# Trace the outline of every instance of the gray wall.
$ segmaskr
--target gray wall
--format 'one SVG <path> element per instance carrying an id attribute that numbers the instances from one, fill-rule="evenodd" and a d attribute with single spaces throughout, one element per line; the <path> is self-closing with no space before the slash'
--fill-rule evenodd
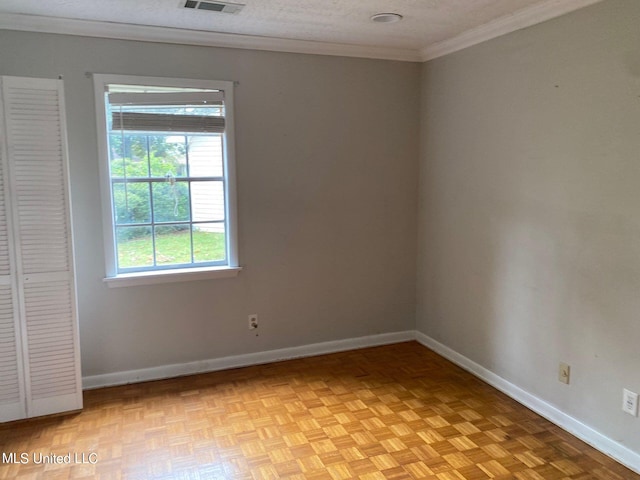
<path id="1" fill-rule="evenodd" d="M 639 421 L 621 412 L 622 387 L 640 392 L 640 27 L 640 3 L 636 0 L 609 0 L 549 22 L 505 36 L 425 64 L 422 71 L 422 86 L 417 329 L 632 449 L 640 452 Z M 572 380 L 569 386 L 557 382 L 558 362 L 570 363 Z"/>
<path id="2" fill-rule="evenodd" d="M 83 375 L 93 375 L 274 349 L 414 328 L 417 188 L 419 65 L 407 63 L 195 47 L 16 32 L 0 31 L 0 75 L 51 77 L 64 74 L 69 134 L 73 220 L 75 235 Z M 236 119 L 240 261 L 245 268 L 238 278 L 110 289 L 105 285 L 95 120 L 92 80 L 84 72 L 231 80 L 240 81 L 236 91 Z M 259 337 L 247 329 L 247 314 L 260 315 Z"/>
<path id="3" fill-rule="evenodd" d="M 640 1 L 608 0 L 600 4 L 430 62 L 421 67 L 407 63 L 168 45 L 0 31 L 0 74 L 51 77 L 64 74 L 67 98 L 83 373 L 91 375 L 254 352 L 413 328 L 417 303 L 417 329 L 636 451 L 640 451 L 639 421 L 620 412 L 622 387 L 640 391 L 640 130 Z M 102 282 L 104 270 L 92 81 L 85 72 L 236 80 L 240 256 L 245 270 L 235 279 L 109 289 Z M 566 387 L 555 380 L 560 360 L 572 365 L 572 384 Z M 260 314 L 260 337 L 247 330 L 247 314 Z"/>

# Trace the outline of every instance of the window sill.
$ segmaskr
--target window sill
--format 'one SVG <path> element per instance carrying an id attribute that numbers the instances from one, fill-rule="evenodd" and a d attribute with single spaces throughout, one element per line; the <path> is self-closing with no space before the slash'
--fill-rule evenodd
<path id="1" fill-rule="evenodd" d="M 140 272 L 125 274 L 121 274 L 114 277 L 108 277 L 103 280 L 110 288 L 169 283 L 201 280 L 236 277 L 242 269 L 242 267 L 210 267 L 206 268 L 196 268 L 169 270 L 163 271 Z"/>

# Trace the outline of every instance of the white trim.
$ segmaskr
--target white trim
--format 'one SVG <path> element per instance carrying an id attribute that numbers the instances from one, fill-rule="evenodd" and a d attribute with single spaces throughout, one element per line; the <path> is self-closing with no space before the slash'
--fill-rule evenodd
<path id="1" fill-rule="evenodd" d="M 108 277 L 114 277 L 116 273 L 115 232 L 113 225 L 113 214 L 111 196 L 111 187 L 108 156 L 109 158 L 107 138 L 105 132 L 107 132 L 107 123 L 105 103 L 106 87 L 110 79 L 100 75 L 93 75 L 94 91 L 94 99 L 96 115 L 99 177 L 100 183 L 101 208 L 102 214 L 103 245 L 105 256 L 105 272 Z"/>
<path id="2" fill-rule="evenodd" d="M 236 277 L 242 269 L 241 267 L 228 267 L 195 268 L 175 269 L 169 270 L 151 271 L 116 275 L 118 276 L 104 278 L 103 280 L 110 288 L 160 284 L 211 279 L 230 278 Z"/>
<path id="3" fill-rule="evenodd" d="M 237 181 L 236 174 L 236 169 L 235 120 L 234 83 L 229 83 L 224 90 L 225 114 L 225 134 L 223 137 L 223 161 L 224 175 L 226 179 L 224 183 L 225 209 L 225 218 L 230 220 L 226 221 L 227 257 L 229 266 L 234 267 L 239 266 L 238 242 Z"/>
<path id="4" fill-rule="evenodd" d="M 373 335 L 342 340 L 331 341 L 281 349 L 211 359 L 180 364 L 176 364 L 98 375 L 87 376 L 83 378 L 84 389 L 89 389 L 175 377 L 268 363 L 297 358 L 306 357 L 396 343 L 414 340 L 415 334 L 413 330 Z"/>
<path id="5" fill-rule="evenodd" d="M 0 13 L 0 29 L 49 33 L 152 42 L 232 48 L 280 52 L 381 59 L 414 62 L 422 61 L 418 50 L 387 47 L 365 46 L 346 44 L 288 39 L 184 29 L 74 19 L 29 15 Z"/>
<path id="6" fill-rule="evenodd" d="M 416 332 L 415 337 L 418 342 L 479 378 L 563 429 L 634 471 L 640 474 L 640 455 L 567 414 L 540 398 L 524 390 L 494 373 L 470 359 L 430 337 L 420 332 Z"/>
<path id="7" fill-rule="evenodd" d="M 486 41 L 521 29 L 532 26 L 599 2 L 603 0 L 546 0 L 501 17 L 479 26 L 466 31 L 456 36 L 425 47 L 420 51 L 420 60 L 424 62 L 455 52 Z"/>

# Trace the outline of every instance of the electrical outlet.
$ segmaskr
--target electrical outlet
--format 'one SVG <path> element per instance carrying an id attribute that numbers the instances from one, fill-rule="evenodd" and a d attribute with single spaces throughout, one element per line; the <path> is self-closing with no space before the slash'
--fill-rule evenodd
<path id="1" fill-rule="evenodd" d="M 562 383 L 569 384 L 570 382 L 570 367 L 569 365 L 564 363 L 560 363 L 559 365 L 558 376 L 558 380 Z"/>
<path id="2" fill-rule="evenodd" d="M 622 410 L 627 413 L 637 418 L 638 412 L 638 394 L 634 392 L 630 391 L 626 389 L 623 389 L 623 401 Z"/>
<path id="3" fill-rule="evenodd" d="M 257 329 L 258 327 L 258 315 L 256 314 L 250 314 L 248 318 L 249 329 Z"/>

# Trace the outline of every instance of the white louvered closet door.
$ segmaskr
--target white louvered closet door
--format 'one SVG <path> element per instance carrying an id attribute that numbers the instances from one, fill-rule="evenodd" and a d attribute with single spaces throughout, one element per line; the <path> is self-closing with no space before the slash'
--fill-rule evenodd
<path id="1" fill-rule="evenodd" d="M 71 229 L 66 147 L 66 138 L 62 81 L 41 79 L 2 77 L 2 88 L 7 149 L 11 234 L 8 241 L 13 244 L 21 337 L 24 389 L 27 417 L 37 416 L 82 408 L 82 398 Z"/>
<path id="2" fill-rule="evenodd" d="M 13 262 L 9 224 L 11 213 L 8 207 L 10 203 L 7 182 L 7 147 L 3 132 L 3 112 L 2 95 L 0 95 L 0 421 L 8 421 L 26 417 L 25 395 L 21 345 L 19 307 L 17 302 L 15 266 Z"/>

